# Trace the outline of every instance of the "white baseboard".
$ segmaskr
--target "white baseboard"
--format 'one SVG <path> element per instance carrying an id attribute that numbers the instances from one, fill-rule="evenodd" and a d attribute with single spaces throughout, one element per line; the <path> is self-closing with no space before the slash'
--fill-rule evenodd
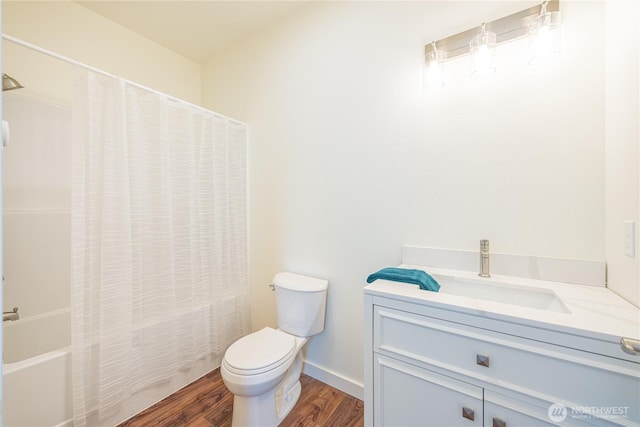
<path id="1" fill-rule="evenodd" d="M 346 393 L 360 400 L 364 400 L 364 384 L 361 383 L 337 373 L 331 371 L 325 368 L 305 360 L 303 367 L 303 372 L 308 375 L 320 381 Z"/>

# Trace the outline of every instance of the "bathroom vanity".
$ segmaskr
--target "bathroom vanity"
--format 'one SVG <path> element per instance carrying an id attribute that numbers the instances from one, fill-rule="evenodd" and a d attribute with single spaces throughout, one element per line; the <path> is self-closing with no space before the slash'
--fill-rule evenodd
<path id="1" fill-rule="evenodd" d="M 640 336 L 640 310 L 603 287 L 581 285 L 496 275 L 489 278 L 479 278 L 477 273 L 404 265 L 400 267 L 423 269 L 435 277 L 442 286 L 439 293 L 424 291 L 411 284 L 377 280 L 365 287 L 365 426 L 474 426 L 495 427 L 560 425 L 564 426 L 609 425 L 640 426 L 640 356 L 632 350 Z M 627 346 L 627 353 L 621 346 L 621 338 Z"/>

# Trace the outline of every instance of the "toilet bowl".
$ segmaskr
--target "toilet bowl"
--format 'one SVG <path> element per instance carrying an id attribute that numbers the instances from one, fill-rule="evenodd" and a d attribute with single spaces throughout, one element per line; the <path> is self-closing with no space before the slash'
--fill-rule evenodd
<path id="1" fill-rule="evenodd" d="M 225 385 L 234 395 L 232 426 L 277 426 L 295 405 L 300 394 L 299 380 L 302 368 L 302 359 L 300 350 L 308 339 L 295 337 L 279 330 L 267 327 L 259 331 L 246 336 L 235 342 L 227 351 L 221 367 L 221 372 Z"/>
<path id="2" fill-rule="evenodd" d="M 301 393 L 300 377 L 302 370 L 302 348 L 310 336 L 321 332 L 324 328 L 327 281 L 289 273 L 280 273 L 272 280 L 276 291 L 276 307 L 278 314 L 278 330 L 268 327 L 239 339 L 226 350 L 221 367 L 221 376 L 226 386 L 234 395 L 232 422 L 232 427 L 243 427 L 262 426 L 275 427 L 283 420 L 295 405 Z"/>

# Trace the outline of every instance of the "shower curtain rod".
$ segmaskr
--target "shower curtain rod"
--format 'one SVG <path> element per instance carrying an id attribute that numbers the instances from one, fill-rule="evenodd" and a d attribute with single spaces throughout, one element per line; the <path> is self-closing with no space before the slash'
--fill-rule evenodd
<path id="1" fill-rule="evenodd" d="M 113 78 L 120 78 L 130 85 L 143 90 L 166 97 L 171 100 L 181 102 L 201 111 L 212 114 L 224 119 L 241 125 L 248 126 L 247 124 L 243 122 L 212 111 L 208 109 L 165 93 L 134 82 L 116 75 L 83 63 L 73 59 L 51 51 L 9 35 L 2 32 L 2 39 L 7 41 L 30 49 L 43 54 L 70 64 L 81 67 L 99 74 Z"/>

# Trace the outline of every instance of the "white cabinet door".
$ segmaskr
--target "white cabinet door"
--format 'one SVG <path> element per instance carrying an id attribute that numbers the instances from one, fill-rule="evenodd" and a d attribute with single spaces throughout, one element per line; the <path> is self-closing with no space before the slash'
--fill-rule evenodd
<path id="1" fill-rule="evenodd" d="M 483 389 L 480 387 L 374 353 L 376 374 L 374 381 L 374 425 L 382 427 L 408 427 L 412 426 L 429 427 L 483 427 Z"/>

